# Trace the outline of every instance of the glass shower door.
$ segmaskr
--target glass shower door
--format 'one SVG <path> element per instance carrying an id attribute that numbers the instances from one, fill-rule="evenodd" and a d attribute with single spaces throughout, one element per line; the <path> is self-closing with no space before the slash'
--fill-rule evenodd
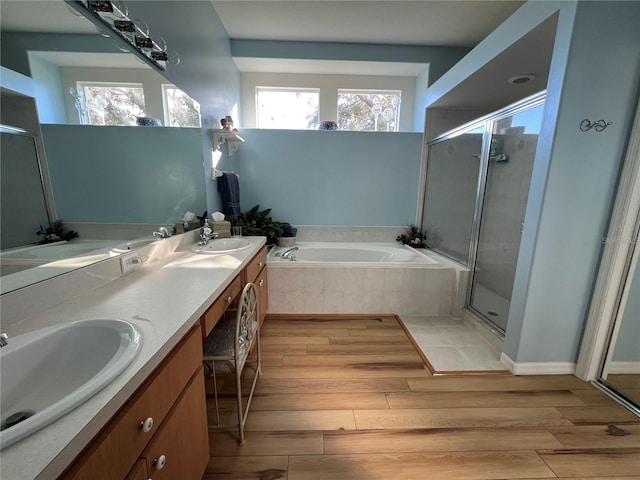
<path id="1" fill-rule="evenodd" d="M 502 334 L 506 331 L 508 315 L 531 176 L 542 116 L 543 103 L 536 106 L 493 120 L 492 127 L 489 157 L 482 209 L 469 303 L 470 308 L 478 313 Z"/>
<path id="2" fill-rule="evenodd" d="M 427 233 L 427 246 L 468 266 L 469 254 L 473 230 L 474 214 L 479 181 L 484 124 L 458 134 L 446 137 L 429 144 L 427 181 L 423 215 L 423 225 Z"/>

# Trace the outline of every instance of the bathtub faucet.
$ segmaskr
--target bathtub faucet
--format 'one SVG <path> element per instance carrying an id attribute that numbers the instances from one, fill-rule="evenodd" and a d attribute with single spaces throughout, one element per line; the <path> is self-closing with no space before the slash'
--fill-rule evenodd
<path id="1" fill-rule="evenodd" d="M 295 253 L 300 248 L 296 246 L 288 249 L 285 251 L 276 253 L 275 257 L 280 257 L 283 259 L 287 259 L 291 261 L 295 261 L 296 257 Z"/>
<path id="2" fill-rule="evenodd" d="M 155 231 L 151 234 L 156 238 L 163 239 L 168 238 L 172 235 L 170 233 L 168 229 L 168 228 L 163 226 L 158 229 L 158 231 Z"/>

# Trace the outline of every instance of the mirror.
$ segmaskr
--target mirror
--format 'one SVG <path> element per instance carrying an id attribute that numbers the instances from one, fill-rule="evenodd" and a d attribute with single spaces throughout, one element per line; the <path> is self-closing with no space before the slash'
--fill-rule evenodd
<path id="1" fill-rule="evenodd" d="M 127 54 L 119 53 L 114 46 L 104 47 L 113 40 L 100 37 L 86 19 L 74 16 L 62 1 L 6 2 L 3 6 L 2 24 L 3 46 L 9 48 L 6 35 L 21 32 L 17 49 L 14 41 L 12 55 L 2 55 L 2 65 L 19 73 L 20 54 L 27 58 L 25 51 L 32 51 L 31 77 L 48 80 L 34 82 L 35 87 L 27 94 L 37 98 L 38 109 L 27 129 L 24 118 L 8 119 L 3 107 L 3 121 L 34 133 L 27 142 L 37 144 L 27 157 L 26 146 L 15 147 L 16 164 L 33 166 L 40 160 L 41 171 L 31 168 L 31 178 L 20 191 L 21 197 L 12 194 L 2 198 L 2 274 L 2 294 L 92 263 L 154 240 L 152 233 L 162 225 L 172 225 L 189 210 L 200 215 L 206 207 L 202 142 L 200 129 L 152 127 L 104 127 L 76 125 L 78 116 L 69 88 L 76 80 L 114 82 L 121 80 L 140 83 L 154 82 L 154 88 L 146 94 L 147 105 L 157 105 L 145 115 L 162 118 L 162 85 L 171 83 Z M 32 247 L 43 238 L 35 233 L 49 224 L 41 209 L 32 209 L 32 203 L 42 203 L 43 192 L 52 199 L 48 204 L 51 219 L 63 219 L 66 229 L 77 231 L 81 236 L 68 242 Z M 2 171 L 3 185 L 5 178 L 5 156 L 16 143 L 12 134 L 3 134 Z M 87 51 L 86 46 L 99 45 L 98 54 Z M 18 223 L 10 224 L 11 215 L 5 216 L 5 212 L 13 212 Z M 115 57 L 128 59 L 118 65 L 111 63 Z M 5 241 L 5 233 L 15 236 L 17 240 Z M 74 65 L 60 65 L 64 57 Z M 65 57 L 66 50 L 82 50 L 81 54 L 76 51 Z M 8 91 L 2 90 L 3 104 Z M 55 31 L 61 35 L 41 35 Z M 45 54 L 39 51 L 39 47 L 49 51 Z"/>
<path id="2" fill-rule="evenodd" d="M 621 395 L 631 404 L 640 410 L 640 264 L 638 260 L 640 248 L 636 248 L 623 289 L 620 306 L 616 317 L 608 351 L 601 375 L 601 380 L 607 385 Z"/>

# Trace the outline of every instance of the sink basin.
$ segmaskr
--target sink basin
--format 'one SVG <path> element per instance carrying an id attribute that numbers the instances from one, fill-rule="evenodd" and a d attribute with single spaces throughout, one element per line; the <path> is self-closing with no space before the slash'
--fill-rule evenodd
<path id="1" fill-rule="evenodd" d="M 8 345 L 0 349 L 0 409 L 1 417 L 0 448 L 4 448 L 43 427 L 64 415 L 91 397 L 118 376 L 134 359 L 142 344 L 142 333 L 129 322 L 113 319 L 96 319 L 79 321 L 47 328 L 10 338 Z"/>
<path id="2" fill-rule="evenodd" d="M 191 248 L 192 252 L 204 254 L 219 254 L 230 253 L 248 248 L 252 245 L 249 241 L 239 238 L 226 238 L 222 239 L 216 239 L 211 241 L 206 245 L 197 245 Z"/>

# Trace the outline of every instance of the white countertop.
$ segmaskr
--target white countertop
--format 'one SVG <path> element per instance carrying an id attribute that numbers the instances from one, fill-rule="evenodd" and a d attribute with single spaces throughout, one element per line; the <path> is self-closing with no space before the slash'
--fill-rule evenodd
<path id="1" fill-rule="evenodd" d="M 231 254 L 219 255 L 208 255 L 179 251 L 149 263 L 93 290 L 63 302 L 47 310 L 23 319 L 12 326 L 12 336 L 57 324 L 92 318 L 115 318 L 129 321 L 139 327 L 143 335 L 143 345 L 139 354 L 121 375 L 85 403 L 51 424 L 0 452 L 0 477 L 13 480 L 54 479 L 63 471 L 111 418 L 193 326 L 206 310 L 264 244 L 265 237 L 243 237 L 251 242 L 251 247 Z"/>

